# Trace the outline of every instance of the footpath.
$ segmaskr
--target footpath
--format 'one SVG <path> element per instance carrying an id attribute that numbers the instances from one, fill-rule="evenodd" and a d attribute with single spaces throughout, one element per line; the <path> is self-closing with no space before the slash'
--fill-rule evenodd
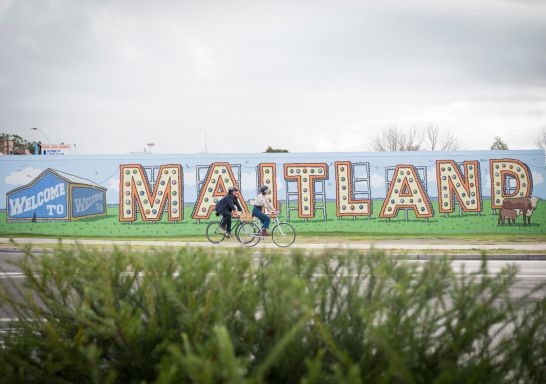
<path id="1" fill-rule="evenodd" d="M 443 240 L 411 239 L 394 239 L 392 240 L 357 241 L 339 240 L 330 240 L 318 243 L 296 242 L 288 250 L 303 250 L 311 252 L 340 249 L 349 250 L 360 250 L 364 251 L 372 249 L 383 250 L 389 253 L 404 254 L 426 258 L 430 256 L 447 254 L 462 258 L 475 258 L 480 256 L 482 252 L 486 252 L 489 258 L 522 260 L 527 259 L 546 260 L 546 242 L 504 242 L 494 243 L 490 241 L 460 240 L 455 239 Z M 223 249 L 245 248 L 235 240 L 227 240 L 216 246 L 208 242 L 186 241 L 140 240 L 72 239 L 34 238 L 14 238 L 0 237 L 0 251 L 8 252 L 16 250 L 25 245 L 29 245 L 34 249 L 43 249 L 55 247 L 60 244 L 70 246 L 78 245 L 98 247 L 102 248 L 107 247 L 149 248 L 168 247 L 174 248 L 183 247 L 202 247 Z M 253 250 L 279 249 L 276 245 L 269 241 L 262 241 Z"/>

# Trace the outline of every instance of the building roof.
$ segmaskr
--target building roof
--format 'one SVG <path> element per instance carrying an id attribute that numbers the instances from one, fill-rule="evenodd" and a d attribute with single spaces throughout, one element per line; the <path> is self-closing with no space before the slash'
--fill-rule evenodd
<path id="1" fill-rule="evenodd" d="M 50 168 L 48 168 L 42 172 L 30 182 L 26 184 L 13 189 L 7 192 L 7 195 L 9 195 L 16 192 L 30 187 L 34 184 L 40 179 L 47 173 L 51 173 L 69 183 L 74 184 L 80 184 L 97 188 L 101 189 L 105 191 L 108 189 L 90 180 Z"/>
<path id="2" fill-rule="evenodd" d="M 67 173 L 49 168 L 45 171 L 50 171 L 60 177 L 64 179 L 68 182 L 78 184 L 84 184 L 103 189 L 107 189 L 106 188 L 88 179 L 83 178 Z"/>

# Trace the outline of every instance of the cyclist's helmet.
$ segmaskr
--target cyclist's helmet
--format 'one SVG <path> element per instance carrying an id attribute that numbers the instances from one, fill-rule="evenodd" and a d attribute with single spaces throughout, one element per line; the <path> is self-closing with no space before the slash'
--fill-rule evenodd
<path id="1" fill-rule="evenodd" d="M 235 187 L 230 187 L 228 190 L 228 194 L 231 194 L 236 192 L 239 190 Z"/>
<path id="2" fill-rule="evenodd" d="M 269 188 L 267 185 L 264 185 L 260 187 L 260 193 L 262 193 L 266 192 Z"/>

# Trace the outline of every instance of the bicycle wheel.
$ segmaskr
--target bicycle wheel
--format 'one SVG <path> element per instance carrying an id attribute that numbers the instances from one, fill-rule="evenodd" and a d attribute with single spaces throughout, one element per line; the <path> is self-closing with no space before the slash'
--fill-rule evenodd
<path id="1" fill-rule="evenodd" d="M 272 233 L 272 239 L 275 244 L 280 247 L 287 247 L 291 246 L 294 242 L 296 237 L 296 233 L 293 227 L 289 224 L 285 222 L 281 222 L 273 228 Z"/>
<path id="2" fill-rule="evenodd" d="M 225 239 L 225 235 L 224 231 L 220 228 L 220 223 L 218 222 L 213 222 L 209 223 L 206 229 L 206 236 L 209 241 L 214 244 L 218 244 L 221 242 Z"/>
<path id="3" fill-rule="evenodd" d="M 256 224 L 251 222 L 246 222 L 248 223 L 244 223 L 238 228 L 237 235 L 238 240 L 244 245 L 250 247 L 254 246 L 260 241 L 261 237 L 259 236 L 260 228 Z"/>

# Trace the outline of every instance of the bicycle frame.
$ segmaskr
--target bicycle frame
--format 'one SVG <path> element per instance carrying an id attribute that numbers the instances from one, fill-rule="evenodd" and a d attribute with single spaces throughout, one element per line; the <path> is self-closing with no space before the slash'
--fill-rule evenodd
<path id="1" fill-rule="evenodd" d="M 273 221 L 273 228 L 277 227 L 279 224 L 280 223 L 279 218 L 280 217 L 276 216 Z M 284 232 L 283 232 L 281 227 L 279 227 L 280 232 L 284 235 Z"/>

